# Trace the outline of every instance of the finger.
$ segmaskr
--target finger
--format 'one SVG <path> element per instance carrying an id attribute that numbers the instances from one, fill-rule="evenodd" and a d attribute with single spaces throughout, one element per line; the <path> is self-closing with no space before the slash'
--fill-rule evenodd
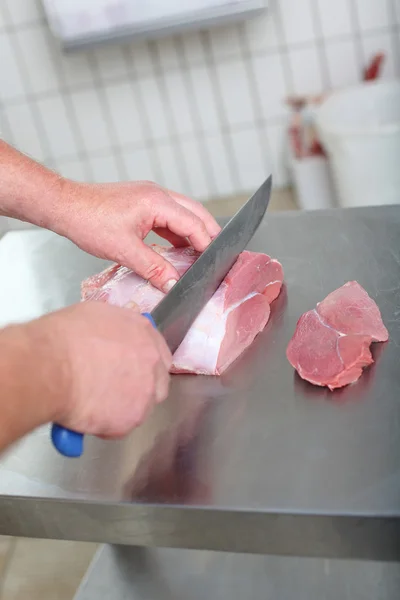
<path id="1" fill-rule="evenodd" d="M 162 361 L 168 373 L 172 364 L 173 358 L 164 338 L 162 336 L 158 331 L 153 331 L 156 335 L 156 340 L 157 346 L 161 356 Z"/>
<path id="2" fill-rule="evenodd" d="M 140 312 L 140 308 L 139 308 L 138 304 L 133 301 L 129 301 L 128 303 L 124 305 L 124 308 L 128 308 L 132 310 L 137 313 Z"/>
<path id="3" fill-rule="evenodd" d="M 119 263 L 131 269 L 140 276 L 147 280 L 157 288 L 167 293 L 179 279 L 179 275 L 173 265 L 160 255 L 153 250 L 138 238 L 133 238 L 129 244 L 129 253 L 120 254 L 118 258 Z"/>
<path id="4" fill-rule="evenodd" d="M 187 197 L 181 194 L 168 190 L 167 190 L 172 199 L 198 216 L 204 223 L 209 234 L 212 238 L 216 237 L 221 230 L 221 228 L 215 219 L 207 209 L 201 203 Z"/>
<path id="5" fill-rule="evenodd" d="M 211 241 L 211 237 L 206 228 L 202 220 L 195 214 L 178 203 L 171 200 L 171 202 L 164 203 L 159 206 L 155 218 L 154 227 L 164 227 L 173 233 L 183 238 L 188 238 L 193 248 L 200 252 L 204 251 Z"/>
<path id="6" fill-rule="evenodd" d="M 170 376 L 163 362 L 159 362 L 156 368 L 156 381 L 155 400 L 157 404 L 161 403 L 167 398 L 169 389 L 170 380 Z"/>
<path id="7" fill-rule="evenodd" d="M 177 248 L 186 247 L 189 245 L 189 241 L 185 238 L 179 236 L 165 228 L 155 227 L 153 230 L 156 234 L 170 242 L 173 246 Z"/>

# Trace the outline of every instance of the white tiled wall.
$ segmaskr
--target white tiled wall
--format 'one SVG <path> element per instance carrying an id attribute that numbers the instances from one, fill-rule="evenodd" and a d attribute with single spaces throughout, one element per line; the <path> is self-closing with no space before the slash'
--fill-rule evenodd
<path id="1" fill-rule="evenodd" d="M 272 169 L 277 187 L 287 183 L 285 164 L 285 125 L 287 113 L 283 100 L 290 93 L 319 92 L 329 88 L 350 84 L 360 79 L 362 68 L 375 52 L 383 50 L 387 56 L 383 77 L 400 76 L 400 0 L 271 0 L 266 15 L 238 25 L 182 35 L 154 42 L 107 46 L 73 55 L 63 55 L 48 32 L 39 0 L 0 0 L 0 127 L 3 137 L 24 151 L 67 176 L 80 180 L 109 181 L 132 178 L 153 180 L 201 199 L 253 190 Z"/>

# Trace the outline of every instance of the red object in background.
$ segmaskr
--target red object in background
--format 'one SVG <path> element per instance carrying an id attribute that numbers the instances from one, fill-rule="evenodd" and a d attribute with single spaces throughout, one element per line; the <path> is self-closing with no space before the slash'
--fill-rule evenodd
<path id="1" fill-rule="evenodd" d="M 380 74 L 385 56 L 384 57 L 384 53 L 380 52 L 375 55 L 369 65 L 365 69 L 363 75 L 363 81 L 369 81 L 374 80 L 378 78 Z"/>
<path id="2" fill-rule="evenodd" d="M 310 116 L 310 111 L 315 110 L 317 106 L 321 104 L 327 94 L 322 94 L 314 96 L 289 96 L 286 101 L 292 110 L 291 119 L 288 132 L 290 143 L 294 156 L 298 159 L 302 159 L 313 156 L 326 156 L 324 149 L 318 139 L 318 136 L 313 119 Z M 363 81 L 371 81 L 376 79 L 380 76 L 385 57 L 384 53 L 378 52 L 372 59 L 363 72 Z"/>

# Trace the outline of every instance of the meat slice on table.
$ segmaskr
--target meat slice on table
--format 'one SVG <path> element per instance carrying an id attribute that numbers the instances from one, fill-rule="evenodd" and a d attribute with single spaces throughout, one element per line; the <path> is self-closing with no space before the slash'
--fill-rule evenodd
<path id="1" fill-rule="evenodd" d="M 376 304 L 356 281 L 351 281 L 331 293 L 312 310 L 302 315 L 297 324 L 295 332 L 287 348 L 287 358 L 302 378 L 316 385 L 325 386 L 332 390 L 354 382 L 361 376 L 363 368 L 374 362 L 370 350 L 370 343 L 388 341 L 388 332 L 383 323 L 379 309 Z"/>
<path id="2" fill-rule="evenodd" d="M 252 342 L 258 333 L 265 327 L 270 315 L 270 303 L 280 294 L 283 278 L 283 269 L 279 262 L 264 254 L 245 251 L 241 254 L 217 291 L 196 319 L 180 346 L 175 353 L 171 373 L 192 373 L 212 375 L 221 375 L 229 366 Z M 82 283 L 82 299 L 102 301 L 121 306 L 127 306 L 131 303 L 137 304 L 142 312 L 151 311 L 165 295 L 148 282 L 127 268 L 115 265 L 99 274 L 89 278 Z M 172 263 L 182 276 L 200 255 L 191 248 L 173 248 L 153 245 L 152 248 Z"/>
<path id="3" fill-rule="evenodd" d="M 252 342 L 258 333 L 263 330 L 269 318 L 271 302 L 280 294 L 283 278 L 283 269 L 279 262 L 265 254 L 243 251 L 217 291 L 196 319 L 174 356 L 171 373 L 193 373 L 211 375 L 221 375 Z M 137 304 L 142 312 L 151 311 L 165 295 L 127 268 L 116 265 L 82 282 L 82 299 L 102 301 L 119 306 L 127 306 L 131 303 Z M 182 276 L 200 254 L 189 248 L 173 248 L 153 245 L 152 248 L 172 263 Z"/>

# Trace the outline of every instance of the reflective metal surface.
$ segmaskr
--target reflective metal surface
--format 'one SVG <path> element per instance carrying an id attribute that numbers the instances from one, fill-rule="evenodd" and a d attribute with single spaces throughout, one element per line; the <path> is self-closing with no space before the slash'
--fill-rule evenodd
<path id="1" fill-rule="evenodd" d="M 84 458 L 74 461 L 63 459 L 53 450 L 45 427 L 17 444 L 0 459 L 0 533 L 103 541 L 115 543 L 155 545 L 316 556 L 346 556 L 392 560 L 400 555 L 400 206 L 267 216 L 249 247 L 278 257 L 284 265 L 286 287 L 274 305 L 268 326 L 242 358 L 223 377 L 175 376 L 169 400 L 139 429 L 124 441 L 112 443 L 88 438 Z M 297 378 L 284 355 L 299 316 L 334 289 L 351 279 L 357 279 L 378 303 L 390 335 L 390 342 L 374 346 L 375 364 L 365 372 L 357 384 L 334 393 L 310 385 Z M 105 264 L 84 254 L 64 240 L 46 232 L 14 232 L 0 243 L 1 290 L 0 317 L 3 323 L 31 317 L 78 300 L 80 279 L 101 269 Z"/>
<path id="2" fill-rule="evenodd" d="M 396 564 L 353 561 L 329 561 L 321 559 L 244 555 L 237 554 L 165 549 L 161 550 L 130 547 L 107 547 L 100 548 L 74 600 L 146 600 L 150 599 L 165 600 L 365 600 L 398 600 L 400 588 L 400 565 Z"/>

